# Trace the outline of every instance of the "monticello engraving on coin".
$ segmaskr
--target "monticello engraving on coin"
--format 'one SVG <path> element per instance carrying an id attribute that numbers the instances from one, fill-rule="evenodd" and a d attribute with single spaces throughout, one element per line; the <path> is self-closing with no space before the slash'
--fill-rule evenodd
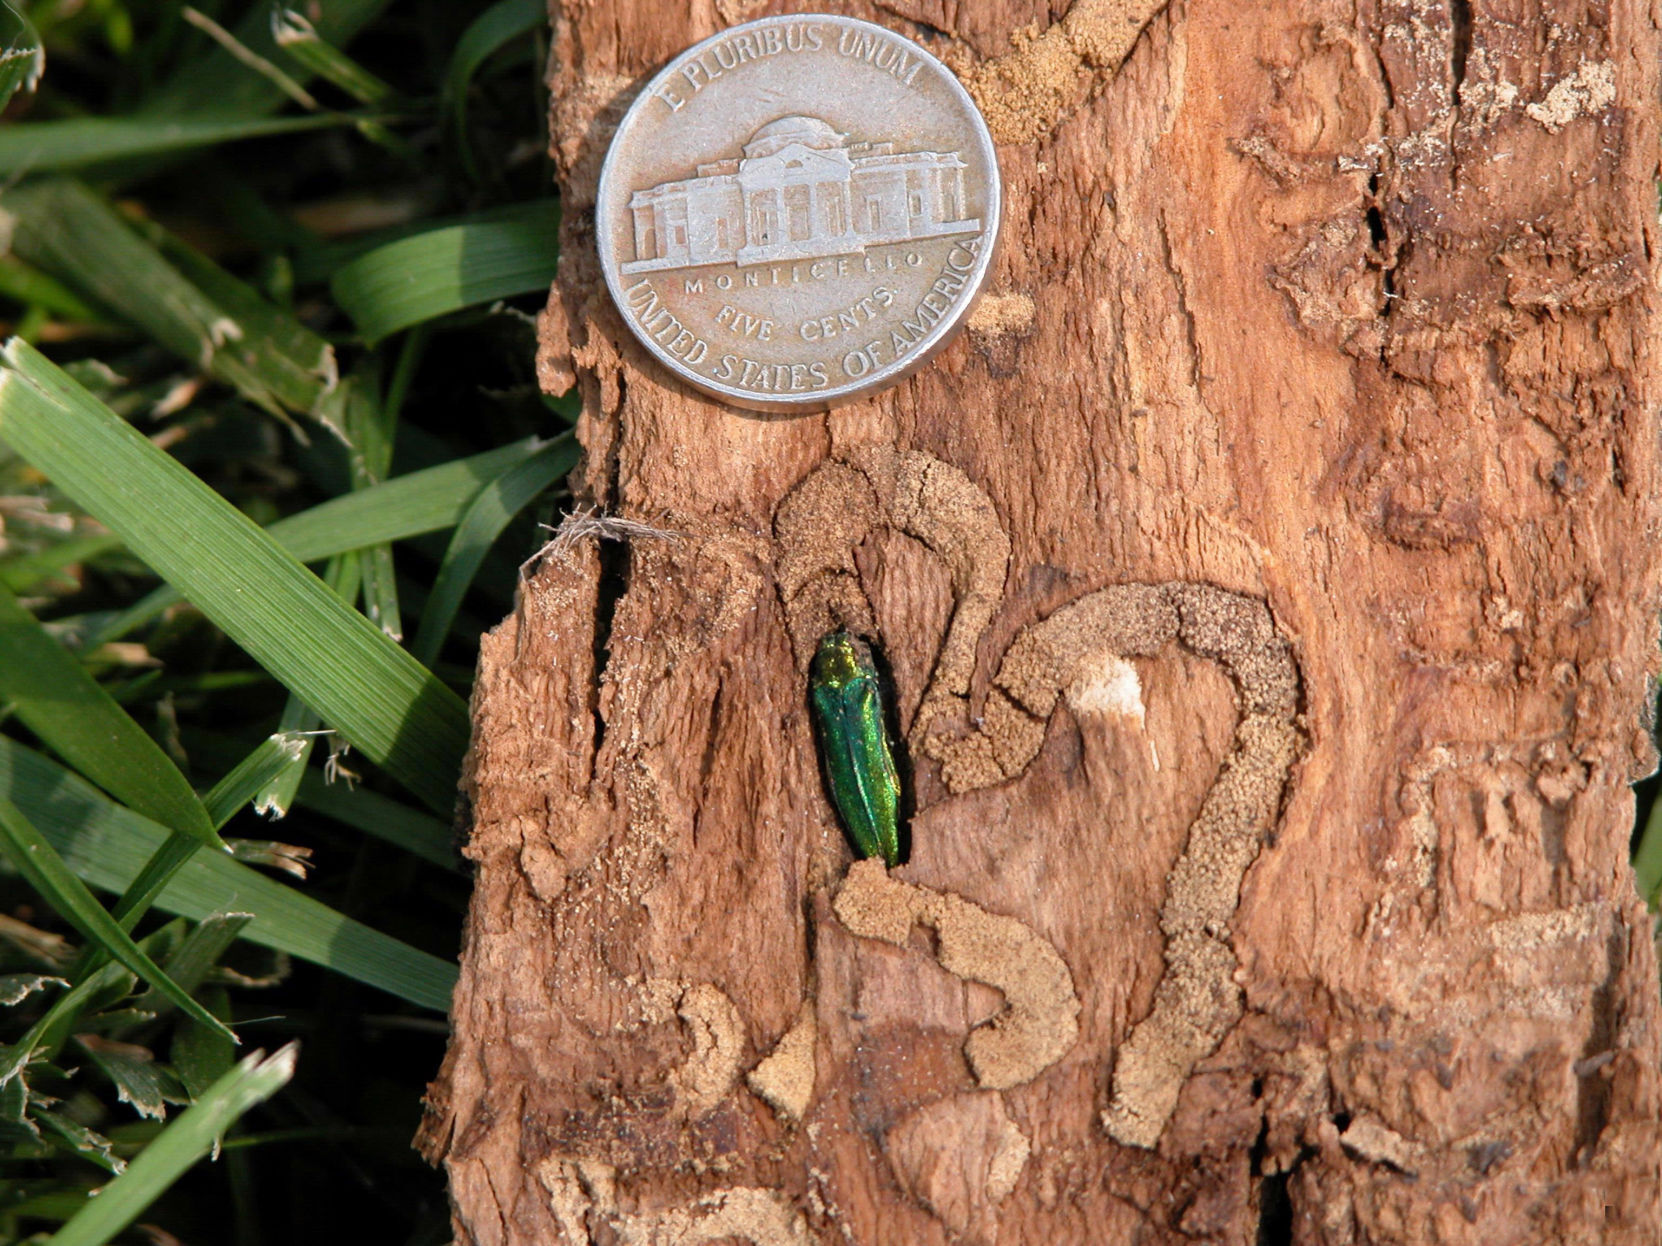
<path id="1" fill-rule="evenodd" d="M 867 22 L 822 15 L 795 15 L 738 25 L 683 52 L 649 83 L 623 119 L 603 166 L 596 209 L 597 244 L 608 285 L 627 323 L 647 349 L 681 378 L 736 405 L 770 411 L 819 410 L 890 385 L 928 360 L 959 328 L 991 264 L 1000 208 L 999 176 L 991 138 L 969 95 L 943 65 L 913 42 Z"/>

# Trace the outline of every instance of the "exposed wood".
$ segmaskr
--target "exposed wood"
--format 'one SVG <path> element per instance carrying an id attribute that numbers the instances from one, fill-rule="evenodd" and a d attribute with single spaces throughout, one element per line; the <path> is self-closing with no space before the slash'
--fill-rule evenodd
<path id="1" fill-rule="evenodd" d="M 590 212 L 603 149 L 634 89 L 680 47 L 775 5 L 559 0 L 552 74 L 554 143 L 567 205 L 561 278 L 541 327 L 544 387 L 582 386 L 580 498 L 661 532 L 578 537 L 549 552 L 482 654 L 468 782 L 478 876 L 449 1051 L 421 1142 L 449 1171 L 462 1243 L 1179 1242 L 1653 1243 L 1662 1229 L 1662 1016 L 1650 922 L 1626 866 L 1631 780 L 1654 761 L 1640 716 L 1656 654 L 1659 571 L 1657 286 L 1658 12 L 1634 0 L 1185 3 L 1157 12 L 1130 2 L 832 5 L 925 41 L 971 84 L 999 138 L 1008 208 L 993 288 L 961 340 L 900 388 L 826 416 L 763 418 L 720 408 L 672 382 L 636 347 L 597 279 Z M 820 788 L 802 674 L 814 638 L 840 621 L 878 638 L 892 664 L 915 782 L 912 858 L 895 872 L 852 861 Z"/>

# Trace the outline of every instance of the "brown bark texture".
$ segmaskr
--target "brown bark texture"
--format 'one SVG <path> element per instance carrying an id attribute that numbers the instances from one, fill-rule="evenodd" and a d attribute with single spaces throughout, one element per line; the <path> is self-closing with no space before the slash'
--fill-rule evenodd
<path id="1" fill-rule="evenodd" d="M 477 878 L 450 1047 L 420 1140 L 450 1177 L 461 1243 L 1431 1243 L 1656 1243 L 1659 1231 L 1659 988 L 1651 924 L 1627 866 L 1632 779 L 1653 761 L 1641 714 L 1656 663 L 1659 568 L 1657 274 L 1658 8 L 1641 0 L 1125 0 L 827 3 L 925 43 L 970 86 L 997 138 L 1007 197 L 1000 257 L 968 330 L 924 371 L 886 393 L 821 416 L 759 417 L 719 407 L 673 381 L 634 343 L 598 276 L 591 214 L 600 160 L 623 109 L 653 70 L 688 43 L 782 6 L 740 0 L 554 0 L 553 146 L 567 206 L 560 278 L 540 327 L 543 385 L 584 395 L 577 496 L 601 512 L 546 552 L 481 658 L 467 787 Z M 803 670 L 816 636 L 842 622 L 879 640 L 891 664 L 916 797 L 907 864 L 855 863 L 821 789 Z"/>

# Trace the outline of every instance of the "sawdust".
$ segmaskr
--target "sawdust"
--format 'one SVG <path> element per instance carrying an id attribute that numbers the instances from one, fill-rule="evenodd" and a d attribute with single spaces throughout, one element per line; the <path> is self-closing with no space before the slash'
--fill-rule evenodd
<path id="1" fill-rule="evenodd" d="M 706 1243 L 739 1240 L 758 1246 L 811 1246 L 813 1239 L 802 1216 L 779 1193 L 755 1187 L 731 1187 L 717 1190 L 679 1207 L 648 1213 L 624 1213 L 619 1210 L 617 1170 L 609 1164 L 578 1156 L 554 1155 L 536 1166 L 536 1176 L 549 1195 L 551 1209 L 567 1246 L 592 1246 L 591 1221 L 607 1227 L 613 1232 L 604 1239 L 630 1246 L 702 1246 Z"/>
<path id="2" fill-rule="evenodd" d="M 1020 632 L 1009 645 L 975 718 L 967 701 L 977 645 L 1001 600 L 1010 547 L 989 499 L 966 475 L 925 454 L 868 447 L 823 464 L 781 503 L 775 519 L 780 589 L 800 662 L 834 622 L 872 617 L 857 578 L 853 547 L 881 523 L 917 536 L 949 566 L 954 594 L 952 622 L 910 733 L 912 750 L 938 762 L 947 789 L 957 795 L 1016 779 L 1043 747 L 1047 720 L 1065 695 L 1075 713 L 1119 713 L 1141 722 L 1141 686 L 1129 657 L 1152 657 L 1174 642 L 1221 665 L 1234 683 L 1240 715 L 1231 748 L 1172 869 L 1161 914 L 1165 968 L 1150 1015 L 1137 1025 L 1118 1054 L 1104 1127 L 1120 1142 L 1152 1148 L 1196 1062 L 1213 1052 L 1244 1011 L 1230 931 L 1243 879 L 1273 825 L 1303 740 L 1297 718 L 1302 687 L 1293 653 L 1261 600 L 1201 583 L 1115 585 L 1087 594 Z M 1060 957 L 1019 921 L 987 915 L 966 901 L 902 884 L 869 862 L 854 866 L 835 904 L 838 915 L 854 933 L 903 945 L 914 921 L 937 928 L 940 958 L 948 970 L 1003 988 L 1010 1006 L 994 1028 L 973 1030 L 965 1049 L 982 1086 L 1013 1085 L 1032 1077 L 1074 1041 L 1078 1004 Z M 954 963 L 957 905 L 989 922 L 1004 922 L 1054 959 L 1057 970 L 1035 996 L 1011 994 L 1009 964 L 990 960 Z"/>
<path id="3" fill-rule="evenodd" d="M 966 900 L 892 878 L 878 859 L 854 863 L 833 903 L 833 911 L 851 933 L 905 947 L 913 924 L 922 924 L 936 931 L 936 958 L 949 973 L 998 988 L 1005 995 L 1006 1009 L 970 1032 L 964 1052 L 979 1084 L 986 1089 L 1007 1089 L 1030 1081 L 1065 1054 L 1077 1039 L 1080 1006 L 1067 965 L 1048 942 L 1015 918 L 993 914 Z"/>
<path id="4" fill-rule="evenodd" d="M 977 643 L 1001 601 L 1011 547 L 989 497 L 960 470 L 924 453 L 874 446 L 854 453 L 887 506 L 890 525 L 919 539 L 943 560 L 951 575 L 955 607 L 928 686 L 912 723 L 913 739 L 927 734 L 936 716 L 965 714 Z"/>
<path id="5" fill-rule="evenodd" d="M 966 320 L 966 326 L 970 331 L 992 336 L 1021 333 L 1031 329 L 1036 318 L 1036 305 L 1031 295 L 1023 292 L 988 292 L 979 298 Z"/>
<path id="6" fill-rule="evenodd" d="M 1610 107 L 1615 101 L 1616 91 L 1614 66 L 1610 61 L 1581 65 L 1574 74 L 1557 82 L 1542 101 L 1528 105 L 1524 109 L 1525 114 L 1555 135 L 1578 117 L 1594 115 Z"/>
<path id="7" fill-rule="evenodd" d="M 1278 634 L 1263 602 L 1203 584 L 1116 585 L 1085 596 L 1018 634 L 1007 650 L 976 728 L 964 736 L 925 735 L 921 750 L 941 763 L 944 783 L 956 794 L 1012 779 L 1023 773 L 1043 745 L 1045 722 L 1065 692 L 1076 702 L 1101 693 L 1104 675 L 1131 656 L 1152 656 L 1174 641 L 1222 665 L 1235 683 L 1241 713 L 1231 749 L 1171 872 L 1161 916 L 1166 966 L 1150 1016 L 1137 1026 L 1119 1054 L 1105 1126 L 1120 1142 L 1154 1146 L 1196 1061 L 1211 1053 L 1243 1011 L 1229 929 L 1243 879 L 1275 818 L 1301 739 L 1296 719 L 1300 685 L 1290 646 Z M 1115 703 L 1126 704 L 1123 687 Z"/>
<path id="8" fill-rule="evenodd" d="M 961 471 L 925 453 L 880 446 L 857 448 L 816 468 L 776 509 L 777 579 L 799 668 L 806 671 L 820 637 L 839 626 L 878 640 L 872 610 L 859 584 L 854 552 L 874 527 L 887 526 L 919 539 L 946 563 L 953 583 L 954 611 L 924 698 L 913 720 L 912 736 L 922 736 L 936 717 L 965 712 L 977 643 L 1002 598 L 1010 545 L 990 498 Z"/>
<path id="9" fill-rule="evenodd" d="M 1016 33 L 1009 53 L 976 67 L 954 66 L 986 119 L 996 143 L 1034 142 L 1053 130 L 1065 114 L 1082 100 L 1096 73 L 1115 71 L 1132 48 L 1146 23 L 1165 6 L 1165 0 L 1076 0 L 1064 18 L 1040 32 L 1031 30 Z"/>
<path id="10" fill-rule="evenodd" d="M 1493 126 L 1516 102 L 1520 93 L 1519 87 L 1504 77 L 1506 59 L 1481 46 L 1474 46 L 1470 51 L 1466 64 L 1466 73 L 1458 91 L 1461 113 L 1469 114 L 1480 126 Z"/>
<path id="11" fill-rule="evenodd" d="M 616 1207 L 616 1170 L 609 1164 L 586 1158 L 555 1154 L 536 1165 L 535 1174 L 550 1198 L 550 1208 L 568 1246 L 590 1246 L 592 1239 L 587 1223 L 592 1212 L 608 1213 Z"/>
<path id="12" fill-rule="evenodd" d="M 1064 690 L 1082 681 L 1108 657 L 1151 656 L 1177 635 L 1177 614 L 1163 587 L 1128 585 L 1099 590 L 1055 611 L 1045 620 L 1022 631 L 1007 649 L 982 712 L 979 728 L 965 736 L 932 735 L 921 738 L 922 751 L 942 764 L 942 779 L 953 793 L 966 792 L 1016 777 L 1033 761 L 1044 741 L 1044 724 Z"/>
<path id="13" fill-rule="evenodd" d="M 805 1003 L 796 1021 L 775 1047 L 772 1053 L 757 1065 L 746 1078 L 750 1088 L 782 1117 L 791 1120 L 801 1120 L 812 1100 L 816 1073 L 817 1023 L 811 1000 Z"/>
<path id="14" fill-rule="evenodd" d="M 1278 634 L 1263 602 L 1207 585 L 1179 584 L 1165 588 L 1179 615 L 1178 637 L 1190 650 L 1221 663 L 1235 681 L 1241 712 L 1231 752 L 1206 797 L 1170 876 L 1161 915 L 1166 967 L 1150 1014 L 1135 1027 L 1116 1058 L 1112 1098 L 1102 1120 L 1109 1134 L 1127 1145 L 1154 1146 L 1196 1061 L 1212 1053 L 1244 1011 L 1228 924 L 1238 906 L 1241 883 L 1279 813 L 1282 795 L 1303 740 L 1296 720 L 1300 685 L 1290 646 Z"/>
<path id="15" fill-rule="evenodd" d="M 820 637 L 840 627 L 875 639 L 875 626 L 869 602 L 859 587 L 855 551 L 879 520 L 883 508 L 869 480 L 851 464 L 833 459 L 816 469 L 782 500 L 775 512 L 776 557 L 775 574 L 799 668 L 807 672 Z"/>
<path id="16" fill-rule="evenodd" d="M 722 1101 L 737 1083 L 744 1049 L 744 1028 L 737 1007 L 727 995 L 712 984 L 702 983 L 687 988 L 681 995 L 677 1005 L 677 1014 L 691 1037 L 694 1052 L 670 1074 L 670 1081 L 676 1092 L 678 1104 L 694 1117 L 707 1114 Z"/>
<path id="17" fill-rule="evenodd" d="M 1499 954 L 1519 958 L 1539 955 L 1545 945 L 1584 941 L 1604 936 L 1613 918 L 1612 907 L 1608 901 L 1593 900 L 1567 908 L 1519 914 L 1492 922 L 1485 929 L 1486 935 Z"/>
<path id="18" fill-rule="evenodd" d="M 616 1215 L 610 1220 L 623 1246 L 702 1246 L 707 1243 L 736 1239 L 758 1246 L 809 1246 L 813 1239 L 803 1218 L 779 1193 L 754 1187 L 733 1187 L 717 1190 L 682 1207 L 649 1214 Z"/>

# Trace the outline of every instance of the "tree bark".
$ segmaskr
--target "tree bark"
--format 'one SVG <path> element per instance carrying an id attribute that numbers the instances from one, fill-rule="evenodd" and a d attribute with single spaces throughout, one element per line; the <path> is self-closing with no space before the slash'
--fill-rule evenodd
<path id="1" fill-rule="evenodd" d="M 899 388 L 822 416 L 769 419 L 719 407 L 674 382 L 635 345 L 597 276 L 591 211 L 601 155 L 632 92 L 679 48 L 774 4 L 562 0 L 554 6 L 553 144 L 566 202 L 561 276 L 541 325 L 544 387 L 582 386 L 580 500 L 658 531 L 586 523 L 549 551 L 482 652 L 467 787 L 478 876 L 448 1054 L 420 1142 L 450 1172 L 458 1241 L 472 1243 L 1641 1243 L 1662 1232 L 1658 964 L 1627 861 L 1632 781 L 1655 757 L 1641 719 L 1657 654 L 1659 362 L 1656 345 L 1658 10 L 1637 0 L 1076 1 L 1061 14 L 1026 0 L 830 4 L 921 40 L 959 70 L 999 140 L 1007 203 L 1000 260 L 967 333 Z M 837 622 L 872 635 L 891 661 L 915 793 L 911 859 L 894 872 L 852 858 L 822 791 L 805 699 L 805 648 Z"/>

